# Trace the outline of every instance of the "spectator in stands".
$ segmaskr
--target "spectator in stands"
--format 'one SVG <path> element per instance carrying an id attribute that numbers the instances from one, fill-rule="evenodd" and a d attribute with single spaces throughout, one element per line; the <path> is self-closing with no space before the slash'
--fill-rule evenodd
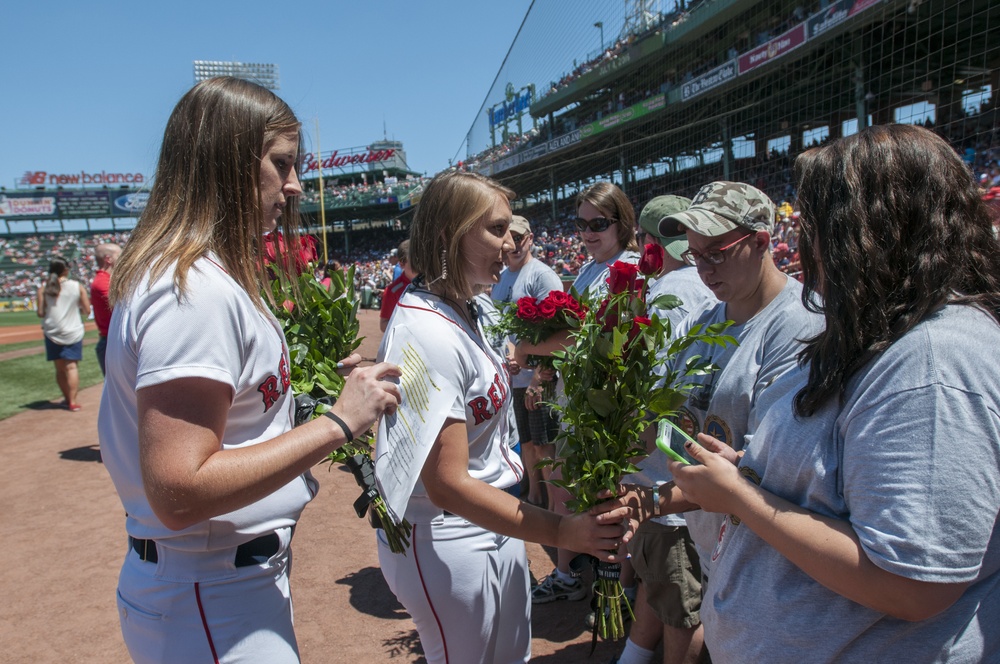
<path id="1" fill-rule="evenodd" d="M 89 316 L 91 311 L 89 299 L 83 285 L 69 278 L 69 266 L 67 261 L 60 257 L 55 257 L 50 261 L 47 282 L 38 291 L 37 298 L 38 304 L 37 315 L 43 319 L 42 326 L 44 335 L 47 360 L 54 362 L 57 383 L 64 397 L 64 404 L 68 410 L 75 412 L 82 408 L 77 402 L 79 383 L 78 364 L 82 357 L 82 342 L 85 333 L 83 319 Z"/>
<path id="2" fill-rule="evenodd" d="M 105 359 L 106 354 L 108 329 L 112 311 L 108 297 L 110 285 L 111 273 L 122 248 L 116 244 L 100 244 L 95 250 L 94 254 L 97 271 L 90 285 L 90 297 L 94 312 L 94 318 L 98 329 L 99 337 L 96 347 L 96 354 L 102 374 L 106 374 Z"/>
<path id="3" fill-rule="evenodd" d="M 379 325 L 382 332 L 386 330 L 393 311 L 403 293 L 416 275 L 410 264 L 409 257 L 410 240 L 404 240 L 393 252 L 397 265 L 401 270 L 400 274 L 385 290 L 381 304 Z"/>

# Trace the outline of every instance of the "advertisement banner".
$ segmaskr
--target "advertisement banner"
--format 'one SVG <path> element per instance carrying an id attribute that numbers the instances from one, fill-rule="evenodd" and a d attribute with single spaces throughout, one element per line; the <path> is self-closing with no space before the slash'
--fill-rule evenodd
<path id="1" fill-rule="evenodd" d="M 398 158 L 396 149 L 392 148 L 380 149 L 371 147 L 334 150 L 318 156 L 311 152 L 302 155 L 299 173 L 301 178 L 317 173 L 322 168 L 323 172 L 334 169 L 344 172 L 352 172 L 362 169 L 370 170 L 378 168 L 390 168 L 397 169 L 406 166 Z"/>
<path id="2" fill-rule="evenodd" d="M 838 0 L 832 3 L 825 9 L 818 12 L 807 19 L 806 24 L 807 38 L 812 39 L 841 23 L 849 17 L 851 9 L 854 4 L 855 0 Z"/>
<path id="3" fill-rule="evenodd" d="M 577 129 L 567 134 L 558 137 L 544 143 L 514 154 L 477 170 L 482 174 L 491 176 L 532 160 L 557 151 L 581 141 L 581 130 Z"/>
<path id="4" fill-rule="evenodd" d="M 62 217 L 107 218 L 110 213 L 110 201 L 109 190 L 94 190 L 92 191 L 56 191 L 56 198 L 57 214 Z"/>
<path id="5" fill-rule="evenodd" d="M 801 45 L 805 42 L 805 23 L 803 22 L 767 43 L 740 56 L 739 61 L 739 74 L 744 74 L 751 70 L 783 56 Z"/>
<path id="6" fill-rule="evenodd" d="M 138 192 L 123 195 L 114 199 L 112 212 L 116 215 L 126 216 L 137 216 L 145 209 L 149 196 L 149 192 Z"/>
<path id="7" fill-rule="evenodd" d="M 583 126 L 580 131 L 582 137 L 589 138 L 609 129 L 620 126 L 637 119 L 657 110 L 664 108 L 666 104 L 666 97 L 663 93 L 649 98 L 639 103 L 601 119 Z"/>
<path id="8" fill-rule="evenodd" d="M 56 216 L 56 199 L 53 195 L 15 194 L 0 194 L 0 217 L 8 218 L 13 217 L 27 217 L 31 218 Z"/>
<path id="9" fill-rule="evenodd" d="M 15 181 L 15 186 L 22 187 L 49 186 L 58 186 L 65 185 L 78 186 L 115 185 L 138 186 L 146 182 L 146 178 L 140 173 L 109 173 L 105 171 L 95 172 L 82 171 L 78 173 L 51 173 L 47 171 L 34 171 L 28 170 Z"/>
<path id="10" fill-rule="evenodd" d="M 714 69 L 683 85 L 681 99 L 685 101 L 714 88 L 726 82 L 736 78 L 738 69 L 738 64 L 735 58 Z"/>

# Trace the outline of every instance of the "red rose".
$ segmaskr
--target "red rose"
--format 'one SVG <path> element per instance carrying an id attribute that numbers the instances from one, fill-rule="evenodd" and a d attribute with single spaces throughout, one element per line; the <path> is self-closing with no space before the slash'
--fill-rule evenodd
<path id="1" fill-rule="evenodd" d="M 310 235 L 305 235 L 300 237 L 300 246 L 296 254 L 296 269 L 300 274 L 308 269 L 310 263 L 316 262 L 318 258 L 316 238 Z"/>
<path id="2" fill-rule="evenodd" d="M 636 316 L 633 320 L 632 326 L 629 332 L 626 346 L 630 346 L 638 336 L 642 328 L 648 326 L 652 322 L 650 318 L 646 317 Z"/>
<path id="3" fill-rule="evenodd" d="M 657 276 L 663 268 L 664 262 L 664 248 L 657 244 L 651 243 L 645 245 L 644 252 L 638 265 L 638 271 L 647 276 Z"/>
<path id="4" fill-rule="evenodd" d="M 525 297 L 518 300 L 517 307 L 517 318 L 527 321 L 532 321 L 537 320 L 539 315 L 538 308 L 535 298 L 529 297 Z"/>
<path id="5" fill-rule="evenodd" d="M 610 268 L 609 276 L 607 282 L 609 286 L 609 290 L 612 294 L 616 294 L 624 292 L 632 287 L 638 274 L 638 267 L 633 264 L 616 261 Z"/>
<path id="6" fill-rule="evenodd" d="M 569 303 L 572 299 L 571 296 L 563 291 L 554 291 L 556 290 L 550 292 L 543 302 L 550 302 L 558 308 L 563 308 L 569 305 Z"/>
<path id="7" fill-rule="evenodd" d="M 557 307 L 547 298 L 538 305 L 538 311 L 541 317 L 545 319 L 550 319 L 554 317 L 557 311 Z"/>
<path id="8" fill-rule="evenodd" d="M 589 308 L 573 297 L 569 297 L 566 309 L 578 318 L 581 319 L 585 316 Z"/>

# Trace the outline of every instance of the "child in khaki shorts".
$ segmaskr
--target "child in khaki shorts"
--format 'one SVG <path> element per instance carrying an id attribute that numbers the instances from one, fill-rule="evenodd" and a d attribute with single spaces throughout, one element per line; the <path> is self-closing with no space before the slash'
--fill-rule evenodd
<path id="1" fill-rule="evenodd" d="M 665 525 L 657 520 L 650 520 L 642 523 L 629 545 L 632 565 L 640 582 L 635 609 L 635 618 L 624 650 L 617 661 L 621 664 L 647 663 L 652 662 L 658 645 L 662 642 L 665 662 L 685 662 L 708 661 L 699 614 L 701 603 L 701 570 L 698 556 L 686 525 Z"/>

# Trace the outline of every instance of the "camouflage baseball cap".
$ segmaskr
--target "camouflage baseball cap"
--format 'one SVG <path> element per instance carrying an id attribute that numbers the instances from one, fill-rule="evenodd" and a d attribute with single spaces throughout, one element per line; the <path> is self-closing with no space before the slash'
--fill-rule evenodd
<path id="1" fill-rule="evenodd" d="M 695 196 L 689 209 L 669 216 L 661 220 L 659 226 L 660 235 L 666 236 L 675 235 L 687 228 L 701 235 L 714 237 L 739 228 L 748 230 L 773 232 L 775 217 L 775 206 L 769 197 L 758 189 L 745 183 L 718 181 L 703 186 Z"/>
<path id="2" fill-rule="evenodd" d="M 683 260 L 680 255 L 688 249 L 687 237 L 682 230 L 673 236 L 663 236 L 659 231 L 660 221 L 666 217 L 687 210 L 691 204 L 691 200 L 684 197 L 673 195 L 656 196 L 646 204 L 642 210 L 639 219 L 639 224 L 643 231 L 654 236 L 670 256 L 677 260 Z"/>

